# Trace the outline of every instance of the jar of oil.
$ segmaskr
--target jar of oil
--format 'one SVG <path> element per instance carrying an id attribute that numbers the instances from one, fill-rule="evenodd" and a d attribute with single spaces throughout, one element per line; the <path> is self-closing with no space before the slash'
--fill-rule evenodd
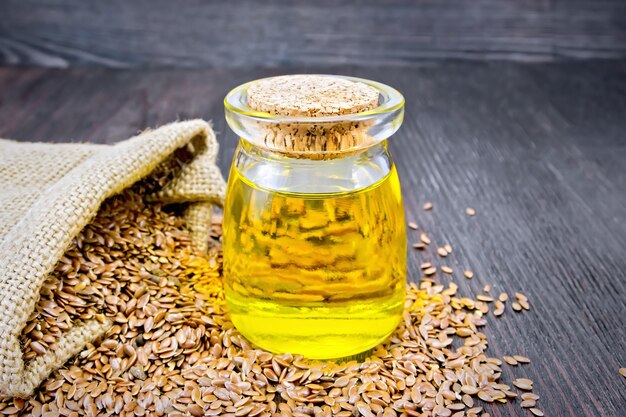
<path id="1" fill-rule="evenodd" d="M 246 84 L 235 89 L 225 99 L 228 123 L 241 137 L 230 172 L 223 221 L 223 247 L 226 299 L 231 319 L 238 330 L 253 343 L 272 352 L 288 352 L 314 359 L 340 358 L 364 352 L 384 340 L 397 327 L 402 315 L 406 282 L 406 239 L 403 207 L 398 175 L 387 148 L 387 139 L 401 125 L 404 99 L 397 91 L 379 83 L 347 77 L 298 75 L 269 78 Z"/>

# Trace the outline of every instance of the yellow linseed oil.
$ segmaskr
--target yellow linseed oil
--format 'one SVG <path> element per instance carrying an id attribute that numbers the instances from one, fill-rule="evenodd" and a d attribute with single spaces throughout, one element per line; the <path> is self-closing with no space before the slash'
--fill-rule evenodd
<path id="1" fill-rule="evenodd" d="M 404 219 L 399 180 L 394 166 L 379 180 L 366 187 L 357 190 L 317 193 L 301 193 L 263 188 L 242 175 L 234 162 L 230 175 L 224 220 L 224 257 L 226 300 L 233 323 L 242 334 L 258 346 L 273 352 L 288 352 L 314 359 L 340 358 L 366 351 L 385 339 L 397 326 L 401 318 L 405 295 L 406 247 Z"/>

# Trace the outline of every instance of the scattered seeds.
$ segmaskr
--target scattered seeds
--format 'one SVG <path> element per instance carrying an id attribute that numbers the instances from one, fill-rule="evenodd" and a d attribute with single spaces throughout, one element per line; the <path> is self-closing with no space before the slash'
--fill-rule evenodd
<path id="1" fill-rule="evenodd" d="M 106 201 L 96 218 L 77 238 L 44 285 L 39 302 L 21 337 L 26 362 L 54 348 L 57 338 L 75 321 L 110 317 L 116 324 L 99 340 L 50 375 L 31 400 L 0 397 L 1 414 L 45 416 L 60 415 L 112 415 L 271 416 L 380 416 L 419 415 L 422 404 L 431 406 L 432 415 L 444 417 L 479 416 L 483 407 L 473 407 L 476 397 L 488 402 L 504 402 L 517 395 L 500 381 L 502 361 L 487 356 L 488 337 L 480 331 L 493 298 L 482 294 L 478 300 L 457 296 L 454 282 L 446 287 L 429 279 L 407 285 L 404 319 L 394 334 L 373 350 L 371 358 L 341 363 L 310 361 L 293 354 L 276 355 L 256 348 L 235 330 L 225 309 L 221 271 L 221 218 L 214 219 L 211 248 L 207 254 L 196 253 L 182 219 L 159 204 L 147 203 L 140 197 L 147 193 L 131 189 Z M 531 390 L 533 381 L 522 378 L 513 383 L 517 388 Z M 425 276 L 437 273 L 430 261 L 419 265 Z M 414 247 L 422 250 L 431 241 L 424 233 Z M 523 401 L 537 401 L 538 397 L 523 396 Z M 452 268 L 443 265 L 442 272 L 452 274 Z M 538 417 L 544 414 L 539 409 L 529 409 Z M 495 301 L 496 310 L 505 306 L 501 301 Z M 464 271 L 467 278 L 473 278 L 472 271 Z"/>
<path id="2" fill-rule="evenodd" d="M 468 270 L 464 271 L 464 276 L 468 279 L 472 279 L 474 275 L 474 274 L 471 270 Z"/>
<path id="3" fill-rule="evenodd" d="M 409 228 L 410 228 L 414 230 L 418 230 L 418 225 L 414 222 L 409 222 L 408 224 Z"/>
<path id="4" fill-rule="evenodd" d="M 433 204 L 431 202 L 427 202 L 423 205 L 423 209 L 426 211 L 428 211 L 432 209 L 433 208 Z"/>

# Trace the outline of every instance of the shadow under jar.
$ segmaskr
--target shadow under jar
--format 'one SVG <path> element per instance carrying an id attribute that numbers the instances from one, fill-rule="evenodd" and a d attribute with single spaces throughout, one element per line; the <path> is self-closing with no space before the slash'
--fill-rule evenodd
<path id="1" fill-rule="evenodd" d="M 349 77 L 318 75 L 293 75 L 258 80 L 236 87 L 224 98 L 228 125 L 241 137 L 230 171 L 223 221 L 223 247 L 226 300 L 231 318 L 237 329 L 253 343 L 272 352 L 300 354 L 311 359 L 341 358 L 363 352 L 375 346 L 391 334 L 401 320 L 406 288 L 406 231 L 399 179 L 387 147 L 387 140 L 402 123 L 404 100 L 399 92 L 381 83 Z"/>

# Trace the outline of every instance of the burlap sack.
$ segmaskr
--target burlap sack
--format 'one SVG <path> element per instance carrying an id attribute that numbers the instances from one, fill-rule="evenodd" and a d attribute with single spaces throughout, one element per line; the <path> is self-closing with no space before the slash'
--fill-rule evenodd
<path id="1" fill-rule="evenodd" d="M 57 347 L 25 364 L 18 338 L 36 304 L 42 284 L 73 239 L 94 216 L 103 201 L 148 175 L 172 154 L 184 151 L 190 158 L 170 181 L 149 197 L 166 202 L 190 203 L 185 215 L 195 242 L 199 248 L 205 248 L 208 241 L 212 205 L 222 201 L 225 185 L 215 162 L 218 146 L 212 129 L 202 119 L 175 123 L 144 133 L 115 145 L 21 143 L 0 139 L 0 394 L 28 397 L 47 375 L 83 349 L 86 343 L 101 335 L 111 326 L 111 322 L 86 321 L 68 330 L 57 342 Z"/>

